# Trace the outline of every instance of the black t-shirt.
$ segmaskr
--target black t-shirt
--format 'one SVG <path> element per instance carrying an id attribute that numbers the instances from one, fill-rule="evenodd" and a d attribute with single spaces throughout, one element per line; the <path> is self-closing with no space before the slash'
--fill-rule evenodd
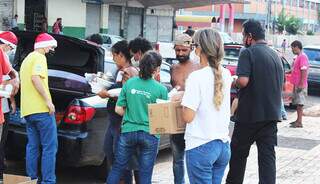
<path id="1" fill-rule="evenodd" d="M 280 112 L 283 80 L 284 74 L 281 60 L 277 53 L 266 45 L 265 43 L 258 43 L 246 49 L 242 52 L 239 58 L 237 70 L 237 75 L 240 77 L 249 77 L 248 85 L 244 88 L 240 89 L 238 107 L 236 114 L 236 121 L 240 123 L 252 123 L 270 121 L 279 121 L 281 118 Z"/>

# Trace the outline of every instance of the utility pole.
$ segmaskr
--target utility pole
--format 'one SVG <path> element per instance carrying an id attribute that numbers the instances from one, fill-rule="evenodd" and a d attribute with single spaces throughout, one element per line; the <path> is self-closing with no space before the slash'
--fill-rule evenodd
<path id="1" fill-rule="evenodd" d="M 269 34 L 270 28 L 271 13 L 272 0 L 268 0 L 267 3 L 268 3 L 267 6 L 267 21 L 266 19 L 267 25 L 267 34 Z"/>

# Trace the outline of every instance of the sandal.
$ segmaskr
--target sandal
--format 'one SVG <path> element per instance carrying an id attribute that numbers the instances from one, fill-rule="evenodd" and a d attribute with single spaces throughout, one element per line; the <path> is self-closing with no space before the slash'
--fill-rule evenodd
<path id="1" fill-rule="evenodd" d="M 294 123 L 295 124 L 292 124 L 288 127 L 293 128 L 303 128 L 303 125 L 302 124 L 298 124 Z"/>
<path id="2" fill-rule="evenodd" d="M 295 121 L 293 122 L 291 122 L 290 125 L 295 124 L 297 122 Z"/>

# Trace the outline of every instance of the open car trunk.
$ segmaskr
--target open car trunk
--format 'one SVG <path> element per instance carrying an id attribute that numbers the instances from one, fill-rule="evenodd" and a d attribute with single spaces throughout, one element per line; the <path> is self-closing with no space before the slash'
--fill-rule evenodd
<path id="1" fill-rule="evenodd" d="M 49 85 L 50 91 L 58 116 L 65 112 L 66 109 L 72 100 L 85 97 L 91 94 L 91 88 L 85 79 L 84 74 L 87 73 L 95 73 L 99 71 L 103 71 L 104 57 L 104 53 L 103 49 L 88 43 L 86 41 L 71 37 L 52 34 L 53 37 L 57 40 L 58 46 L 55 50 L 55 54 L 51 57 L 47 57 L 49 81 Z M 17 31 L 19 32 L 15 32 L 19 40 L 13 63 L 13 67 L 19 72 L 22 62 L 28 54 L 34 50 L 34 40 L 39 33 L 33 32 Z M 16 95 L 17 104 L 20 105 L 20 95 Z"/>

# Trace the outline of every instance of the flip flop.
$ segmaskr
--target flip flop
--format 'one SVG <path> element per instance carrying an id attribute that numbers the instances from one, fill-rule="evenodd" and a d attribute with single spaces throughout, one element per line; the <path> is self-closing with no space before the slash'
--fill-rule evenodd
<path id="1" fill-rule="evenodd" d="M 297 122 L 295 121 L 293 122 L 291 122 L 290 125 L 295 124 Z"/>
<path id="2" fill-rule="evenodd" d="M 302 124 L 300 125 L 294 124 L 292 124 L 288 127 L 293 128 L 303 128 Z"/>

